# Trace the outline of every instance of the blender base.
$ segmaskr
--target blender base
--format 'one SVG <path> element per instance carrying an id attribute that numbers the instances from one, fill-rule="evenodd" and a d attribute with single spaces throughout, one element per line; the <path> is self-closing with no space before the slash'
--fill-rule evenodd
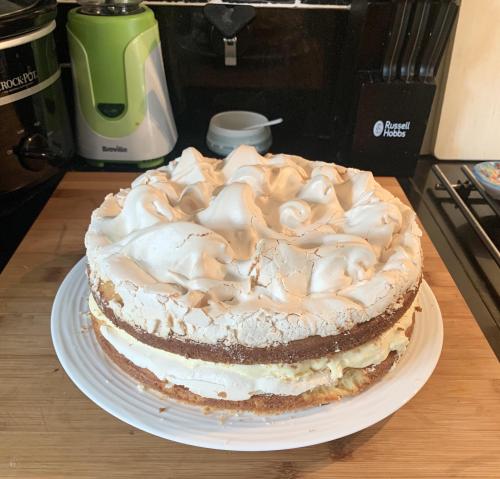
<path id="1" fill-rule="evenodd" d="M 90 159 L 84 158 L 85 162 L 89 165 L 93 167 L 100 168 L 104 168 L 107 163 L 127 165 L 134 165 L 140 169 L 149 169 L 161 166 L 164 163 L 165 157 L 159 157 L 154 159 L 134 162 L 134 161 L 107 160 L 100 160 Z"/>

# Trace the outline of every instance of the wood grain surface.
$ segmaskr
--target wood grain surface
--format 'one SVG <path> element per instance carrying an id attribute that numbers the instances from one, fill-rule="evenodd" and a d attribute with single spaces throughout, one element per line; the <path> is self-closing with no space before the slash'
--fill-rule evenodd
<path id="1" fill-rule="evenodd" d="M 68 173 L 61 183 L 0 277 L 0 478 L 124 478 L 128 477 L 297 479 L 302 478 L 446 478 L 457 477 L 500 478 L 500 369 L 499 364 L 428 237 L 424 235 L 425 276 L 436 295 L 443 313 L 445 336 L 443 352 L 435 373 L 421 391 L 407 405 L 385 420 L 359 433 L 320 445 L 290 451 L 255 453 L 214 451 L 178 444 L 144 433 L 110 416 L 85 397 L 68 378 L 58 362 L 50 338 L 50 312 L 55 293 L 68 270 L 84 255 L 83 236 L 89 222 L 90 213 L 102 200 L 106 193 L 127 185 L 134 175 L 122 173 Z M 406 201 L 396 181 L 391 178 L 379 178 L 381 184 Z"/>

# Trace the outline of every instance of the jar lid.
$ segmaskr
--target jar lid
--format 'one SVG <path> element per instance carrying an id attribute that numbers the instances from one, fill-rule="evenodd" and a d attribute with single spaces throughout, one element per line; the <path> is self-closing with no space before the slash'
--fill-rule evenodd
<path id="1" fill-rule="evenodd" d="M 0 2 L 0 40 L 24 34 L 40 28 L 56 18 L 57 0 L 4 0 Z"/>

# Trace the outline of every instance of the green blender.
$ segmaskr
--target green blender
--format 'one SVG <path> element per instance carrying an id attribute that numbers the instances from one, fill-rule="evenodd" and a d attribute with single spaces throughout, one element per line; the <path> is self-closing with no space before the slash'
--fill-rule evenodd
<path id="1" fill-rule="evenodd" d="M 78 153 L 89 162 L 98 166 L 104 166 L 105 162 L 133 163 L 142 168 L 149 168 L 159 165 L 173 148 L 178 137 L 167 89 L 157 22 L 152 11 L 138 1 L 116 0 L 82 0 L 79 7 L 71 10 L 68 15 L 67 33 L 71 58 L 74 87 Z"/>

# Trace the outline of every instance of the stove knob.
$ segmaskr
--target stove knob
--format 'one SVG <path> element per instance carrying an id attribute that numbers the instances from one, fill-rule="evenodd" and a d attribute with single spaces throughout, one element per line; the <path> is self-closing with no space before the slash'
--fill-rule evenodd
<path id="1" fill-rule="evenodd" d="M 47 139 L 41 133 L 35 133 L 28 136 L 23 139 L 15 150 L 15 152 L 19 159 L 21 164 L 27 169 L 31 171 L 40 171 L 42 170 L 55 160 L 56 156 L 51 149 Z"/>

